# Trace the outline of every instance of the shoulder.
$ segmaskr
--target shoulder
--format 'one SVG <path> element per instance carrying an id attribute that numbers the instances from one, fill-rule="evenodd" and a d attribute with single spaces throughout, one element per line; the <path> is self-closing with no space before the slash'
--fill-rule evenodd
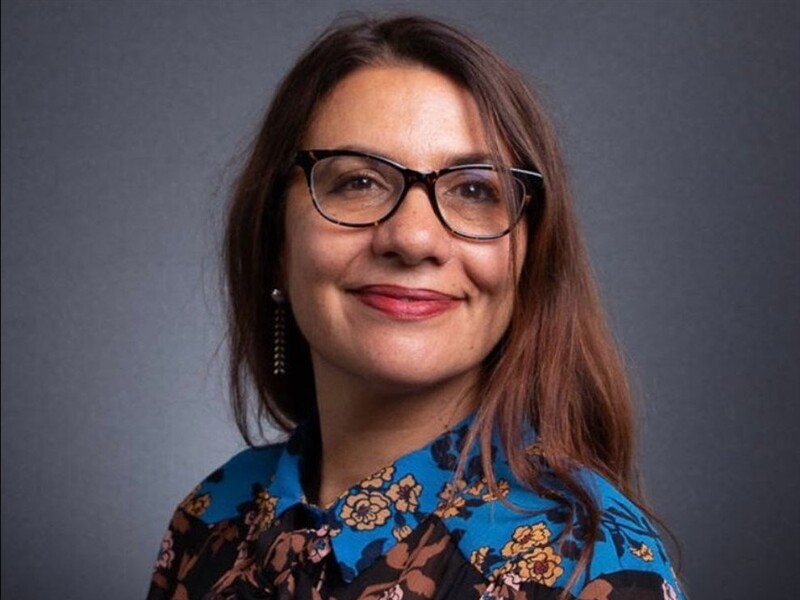
<path id="1" fill-rule="evenodd" d="M 248 526 L 243 513 L 253 505 L 253 499 L 273 480 L 285 443 L 247 449 L 237 454 L 199 483 L 175 510 L 163 538 L 154 569 L 148 598 L 196 597 L 190 589 L 204 590 L 222 574 L 218 571 L 234 561 L 238 542 L 246 533 Z M 215 540 L 210 554 L 204 551 L 211 539 Z"/>
<path id="2" fill-rule="evenodd" d="M 550 588 L 565 588 L 578 567 L 578 561 L 586 543 L 586 523 L 580 511 L 571 510 L 567 505 L 546 498 L 510 479 L 501 481 L 505 503 L 499 499 L 477 504 L 468 519 L 451 521 L 447 527 L 460 529 L 459 545 L 462 552 L 491 584 L 515 586 L 530 582 Z M 578 575 L 571 593 L 578 597 L 583 589 L 590 593 L 597 591 L 588 586 L 611 590 L 625 585 L 641 592 L 654 589 L 654 598 L 681 598 L 669 560 L 657 530 L 643 512 L 619 490 L 594 472 L 584 471 L 579 479 L 593 496 L 600 510 L 600 521 L 598 535 L 587 565 Z M 643 594 L 634 597 L 650 597 Z"/>
<path id="3" fill-rule="evenodd" d="M 600 509 L 600 538 L 596 544 L 592 564 L 596 572 L 601 573 L 632 568 L 641 568 L 645 570 L 658 570 L 668 564 L 668 558 L 657 529 L 640 508 L 609 482 L 595 473 L 590 473 L 591 488 Z"/>
<path id="4" fill-rule="evenodd" d="M 267 487 L 274 477 L 278 461 L 286 446 L 285 443 L 248 448 L 235 455 L 200 482 L 179 505 L 181 510 L 209 525 L 237 516 L 239 512 L 238 507 L 251 500 L 258 491 Z"/>
<path id="5" fill-rule="evenodd" d="M 641 509 L 618 489 L 598 474 L 587 470 L 584 478 L 588 488 L 595 498 L 600 509 L 600 527 L 589 565 L 583 579 L 586 590 L 595 587 L 600 589 L 604 586 L 637 588 L 643 586 L 654 593 L 659 593 L 658 598 L 677 599 L 682 597 L 677 581 L 659 531 Z"/>

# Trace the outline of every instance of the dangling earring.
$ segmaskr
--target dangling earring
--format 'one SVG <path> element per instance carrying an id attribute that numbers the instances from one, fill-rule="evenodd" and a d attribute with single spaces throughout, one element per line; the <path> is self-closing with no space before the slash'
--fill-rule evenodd
<path id="1" fill-rule="evenodd" d="M 275 303 L 274 310 L 273 333 L 273 375 L 285 375 L 286 371 L 286 349 L 285 326 L 285 305 L 286 299 L 282 290 L 276 288 L 271 291 L 271 299 Z"/>

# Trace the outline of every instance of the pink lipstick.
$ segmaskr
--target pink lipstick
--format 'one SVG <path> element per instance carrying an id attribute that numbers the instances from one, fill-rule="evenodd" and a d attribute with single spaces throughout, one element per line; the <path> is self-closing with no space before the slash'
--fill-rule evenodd
<path id="1" fill-rule="evenodd" d="M 392 318 L 400 320 L 422 320 L 437 316 L 456 307 L 461 300 L 452 296 L 431 290 L 406 288 L 392 285 L 370 285 L 353 290 L 353 294 L 364 304 L 383 313 Z"/>

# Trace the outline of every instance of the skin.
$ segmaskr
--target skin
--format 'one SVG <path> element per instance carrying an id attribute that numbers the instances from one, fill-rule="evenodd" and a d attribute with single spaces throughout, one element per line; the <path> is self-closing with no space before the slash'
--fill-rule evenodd
<path id="1" fill-rule="evenodd" d="M 473 391 L 481 364 L 508 327 L 518 273 L 511 273 L 510 236 L 490 241 L 471 241 L 454 236 L 437 220 L 423 186 L 414 186 L 395 216 L 378 226 L 352 230 L 329 222 L 316 212 L 299 167 L 287 192 L 286 243 L 283 268 L 286 289 L 297 323 L 311 346 L 324 455 L 317 503 L 327 505 L 353 484 L 427 442 L 470 413 L 477 403 Z M 342 80 L 317 107 L 301 147 L 324 149 L 351 148 L 382 155 L 415 169 L 429 171 L 456 164 L 460 155 L 488 152 L 474 100 L 464 88 L 442 74 L 417 66 L 363 67 Z M 370 284 L 440 292 L 453 298 L 447 311 L 430 317 L 410 319 L 382 311 L 361 301 L 359 291 Z M 526 232 L 521 224 L 516 265 L 522 266 Z"/>

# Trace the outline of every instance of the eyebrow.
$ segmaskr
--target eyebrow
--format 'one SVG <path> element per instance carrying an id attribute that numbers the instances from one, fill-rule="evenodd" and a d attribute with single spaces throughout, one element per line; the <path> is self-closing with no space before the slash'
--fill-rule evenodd
<path id="1" fill-rule="evenodd" d="M 447 164 L 452 165 L 475 164 L 502 164 L 502 161 L 488 153 L 484 152 L 477 152 L 475 153 L 467 153 L 448 155 L 447 158 Z"/>
<path id="2" fill-rule="evenodd" d="M 491 164 L 502 165 L 503 161 L 487 152 L 469 152 L 465 153 L 448 154 L 444 156 L 443 165 L 445 167 L 479 164 Z M 386 158 L 394 162 L 407 166 L 404 162 L 382 152 L 365 146 L 355 145 L 338 146 L 332 149 L 360 152 Z"/>

